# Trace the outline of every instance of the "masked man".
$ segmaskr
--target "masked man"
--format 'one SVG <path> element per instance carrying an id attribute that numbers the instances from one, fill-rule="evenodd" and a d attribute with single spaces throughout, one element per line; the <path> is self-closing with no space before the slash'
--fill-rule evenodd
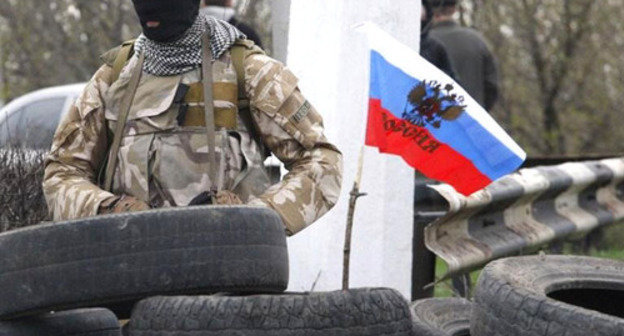
<path id="1" fill-rule="evenodd" d="M 59 126 L 47 161 L 43 186 L 47 202 L 54 220 L 65 220 L 119 212 L 204 204 L 245 204 L 272 208 L 282 217 L 288 234 L 295 234 L 314 222 L 334 205 L 339 195 L 342 172 L 342 154 L 324 137 L 322 118 L 298 90 L 296 77 L 280 63 L 268 57 L 233 26 L 208 16 L 198 15 L 200 0 L 133 0 L 144 32 L 139 38 L 103 55 L 104 64 L 97 72 Z M 284 162 L 289 172 L 281 183 L 268 187 L 262 164 L 268 149 Z"/>

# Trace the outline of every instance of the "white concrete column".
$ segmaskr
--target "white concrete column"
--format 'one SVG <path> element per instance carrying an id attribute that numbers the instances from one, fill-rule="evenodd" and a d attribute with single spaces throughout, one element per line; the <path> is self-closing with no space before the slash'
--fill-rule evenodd
<path id="1" fill-rule="evenodd" d="M 287 58 L 287 53 L 289 29 L 290 9 L 290 4 L 291 0 L 271 0 L 271 6 L 272 24 L 273 30 L 272 34 L 273 38 L 273 44 L 272 57 L 285 63 Z"/>
<path id="2" fill-rule="evenodd" d="M 342 253 L 349 195 L 355 177 L 358 155 L 364 140 L 368 102 L 369 68 L 369 53 L 364 36 L 353 28 L 359 23 L 372 21 L 401 41 L 417 50 L 419 45 L 420 15 L 420 0 L 292 0 L 290 12 L 290 28 L 287 64 L 301 80 L 300 85 L 303 92 L 324 117 L 328 136 L 344 154 L 345 168 L 342 196 L 336 208 L 311 227 L 289 240 L 291 263 L 291 290 L 332 290 L 341 288 L 342 268 Z M 414 171 L 399 157 L 379 154 L 376 148 L 366 148 L 362 190 L 370 194 L 358 202 L 355 219 L 351 265 L 351 287 L 383 286 L 398 289 L 409 298 L 411 287 Z"/>

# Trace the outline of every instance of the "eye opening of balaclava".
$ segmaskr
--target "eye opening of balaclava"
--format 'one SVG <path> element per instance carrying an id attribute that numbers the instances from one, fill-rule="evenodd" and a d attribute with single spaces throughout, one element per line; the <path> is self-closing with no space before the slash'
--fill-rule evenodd
<path id="1" fill-rule="evenodd" d="M 134 5 L 142 27 L 144 35 L 149 39 L 158 42 L 171 42 L 176 40 L 182 36 L 193 24 L 198 16 L 200 0 L 133 0 Z M 159 22 L 158 26 L 148 27 L 148 22 Z"/>

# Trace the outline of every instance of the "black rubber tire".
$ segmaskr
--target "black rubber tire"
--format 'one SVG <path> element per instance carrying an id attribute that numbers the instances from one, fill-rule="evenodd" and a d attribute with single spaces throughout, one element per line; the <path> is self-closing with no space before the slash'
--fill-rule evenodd
<path id="1" fill-rule="evenodd" d="M 349 336 L 412 335 L 412 325 L 408 302 L 396 291 L 388 289 L 356 289 L 352 290 L 324 293 L 268 295 L 241 297 L 208 296 L 198 297 L 160 297 L 147 299 L 138 303 L 133 312 L 129 330 L 129 336 L 163 336 L 167 335 L 188 336 L 325 336 Z"/>
<path id="2" fill-rule="evenodd" d="M 624 262 L 595 258 L 560 256 L 540 256 L 503 259 L 490 263 L 481 274 L 476 290 L 471 326 L 472 336 L 517 336 L 521 335 L 548 336 L 562 335 L 569 336 L 624 336 Z"/>
<path id="3" fill-rule="evenodd" d="M 93 308 L 95 309 L 82 309 L 55 313 L 51 313 L 10 321 L 0 322 L 0 336 L 121 336 L 121 331 L 119 323 L 116 316 L 110 311 L 106 309 Z"/>
<path id="4" fill-rule="evenodd" d="M 144 298 L 159 295 L 211 294 L 224 291 L 242 293 L 269 293 L 284 292 L 288 282 L 288 254 L 284 227 L 279 217 L 274 211 L 264 208 L 234 206 L 230 207 L 195 207 L 157 210 L 148 212 L 96 217 L 88 219 L 43 225 L 0 234 L 0 319 L 19 317 L 44 312 L 89 307 L 103 307 L 111 309 L 121 318 L 127 318 L 134 302 Z"/>
<path id="5" fill-rule="evenodd" d="M 470 301 L 460 298 L 434 298 L 432 299 L 425 299 L 416 301 L 411 304 L 415 334 L 418 336 L 470 336 L 470 321 L 472 306 Z"/>

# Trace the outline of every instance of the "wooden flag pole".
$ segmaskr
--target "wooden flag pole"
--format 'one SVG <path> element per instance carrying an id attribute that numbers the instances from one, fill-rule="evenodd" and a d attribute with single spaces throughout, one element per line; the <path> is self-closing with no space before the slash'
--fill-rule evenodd
<path id="1" fill-rule="evenodd" d="M 349 289 L 350 254 L 351 250 L 352 231 L 353 227 L 355 209 L 357 201 L 360 197 L 366 196 L 368 194 L 360 192 L 360 186 L 362 174 L 363 164 L 364 146 L 362 146 L 359 156 L 357 173 L 352 190 L 350 193 L 349 209 L 348 210 L 345 237 L 345 241 L 343 253 L 343 290 Z"/>

